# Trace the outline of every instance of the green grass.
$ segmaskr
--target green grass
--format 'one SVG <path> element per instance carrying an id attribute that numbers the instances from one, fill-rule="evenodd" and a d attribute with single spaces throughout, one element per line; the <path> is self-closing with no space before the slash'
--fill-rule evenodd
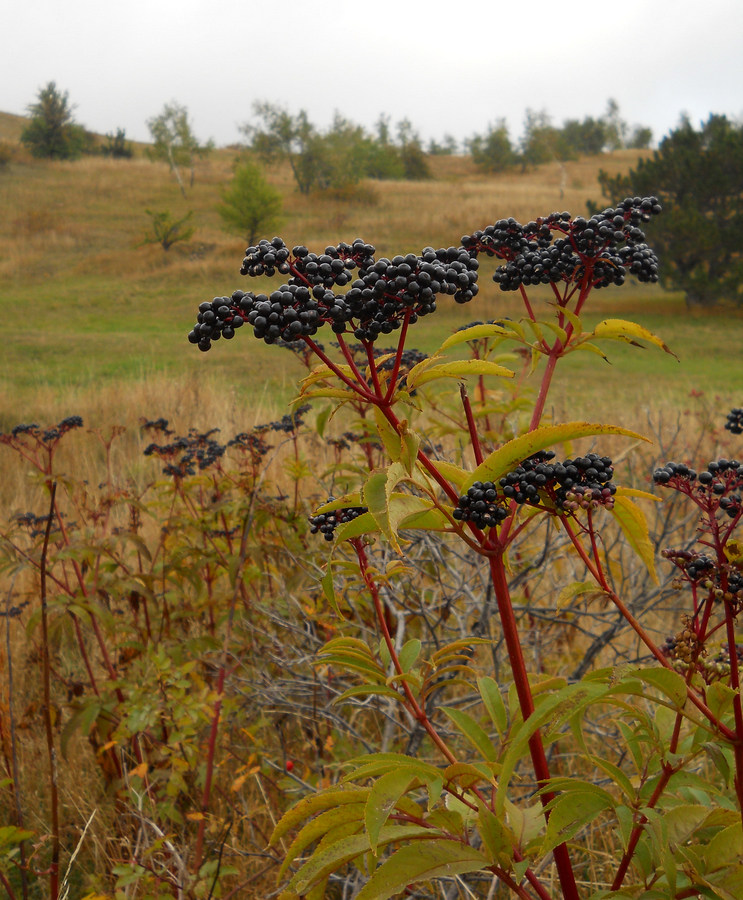
<path id="1" fill-rule="evenodd" d="M 0 173 L 0 197 L 6 213 L 0 221 L 0 309 L 4 337 L 0 368 L 0 430 L 22 421 L 79 413 L 180 416 L 183 424 L 213 425 L 226 415 L 236 423 L 283 409 L 304 371 L 293 355 L 251 339 L 247 331 L 203 354 L 185 341 L 200 301 L 248 285 L 238 272 L 244 243 L 221 230 L 215 209 L 220 187 L 229 180 L 235 153 L 220 150 L 197 168 L 195 185 L 185 202 L 166 166 L 145 160 L 141 155 L 127 162 L 90 158 L 73 163 L 46 163 L 22 157 Z M 557 197 L 557 173 L 550 165 L 526 174 L 489 178 L 476 173 L 468 159 L 435 159 L 437 178 L 431 183 L 372 183 L 377 202 L 357 204 L 297 195 L 287 169 L 271 170 L 270 178 L 284 193 L 285 221 L 281 231 L 289 243 L 306 243 L 314 249 L 361 234 L 377 244 L 380 255 L 457 241 L 462 232 L 508 213 L 524 220 L 559 205 L 583 213 L 586 195 L 598 198 L 597 169 L 627 168 L 636 159 L 626 153 L 568 164 L 568 189 L 564 198 Z M 611 366 L 589 353 L 574 354 L 560 365 L 553 398 L 562 414 L 640 417 L 648 406 L 681 407 L 695 390 L 720 399 L 720 407 L 739 404 L 743 395 L 743 371 L 730 363 L 732 349 L 741 345 L 743 318 L 729 310 L 691 316 L 680 297 L 654 288 L 630 285 L 594 293 L 586 315 L 587 328 L 604 317 L 628 317 L 660 335 L 678 355 L 682 363 L 657 350 L 605 344 Z M 416 324 L 409 344 L 430 353 L 454 330 L 468 321 L 522 315 L 518 295 L 501 293 L 491 281 L 492 261 L 481 269 L 481 294 L 465 308 L 444 297 L 436 314 Z M 171 209 L 175 215 L 192 208 L 198 230 L 192 244 L 166 252 L 140 244 L 148 223 L 144 208 Z M 18 121 L 0 117 L 0 124 L 18 134 Z M 265 291 L 272 282 L 258 281 L 248 286 Z M 536 302 L 541 315 L 550 315 L 550 307 Z M 330 331 L 317 336 L 327 344 L 332 340 Z"/>

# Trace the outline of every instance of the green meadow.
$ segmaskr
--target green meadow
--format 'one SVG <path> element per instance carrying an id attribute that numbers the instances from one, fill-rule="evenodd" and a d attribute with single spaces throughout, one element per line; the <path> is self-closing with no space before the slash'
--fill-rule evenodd
<path id="1" fill-rule="evenodd" d="M 70 163 L 31 161 L 20 149 L 0 175 L 0 201 L 5 213 L 0 222 L 0 303 L 3 325 L 3 351 L 0 357 L 0 430 L 28 420 L 50 421 L 77 413 L 98 426 L 114 415 L 133 422 L 140 416 L 175 418 L 185 425 L 250 424 L 285 407 L 303 370 L 291 354 L 252 340 L 247 332 L 203 355 L 185 341 L 200 301 L 237 288 L 267 290 L 272 282 L 249 283 L 238 273 L 244 247 L 239 237 L 223 232 L 215 207 L 240 152 L 221 149 L 197 165 L 194 184 L 185 201 L 165 164 L 149 162 L 141 146 L 132 160 L 85 159 Z M 276 167 L 267 176 L 284 194 L 284 220 L 280 232 L 289 244 L 304 243 L 313 250 L 361 235 L 385 255 L 456 243 L 463 233 L 510 214 L 523 221 L 560 207 L 582 215 L 588 199 L 601 200 L 596 174 L 601 167 L 617 172 L 636 163 L 638 152 L 626 151 L 565 164 L 565 173 L 552 164 L 524 173 L 483 176 L 466 157 L 434 157 L 432 182 L 368 182 L 342 199 L 322 194 L 302 196 L 295 191 L 288 168 Z M 737 311 L 689 312 L 681 295 L 633 284 L 594 293 L 586 315 L 587 327 L 606 317 L 630 318 L 662 337 L 680 360 L 656 350 L 611 344 L 605 348 L 611 364 L 590 353 L 576 353 L 563 363 L 556 397 L 573 416 L 616 414 L 637 424 L 649 409 L 681 408 L 700 393 L 723 410 L 743 397 L 743 368 L 737 364 L 743 320 Z M 518 297 L 500 292 L 483 266 L 479 296 L 465 308 L 444 299 L 435 315 L 417 324 L 410 343 L 430 354 L 455 329 L 470 321 L 522 314 Z M 142 243 L 148 224 L 147 210 L 170 210 L 177 217 L 192 209 L 197 230 L 191 242 L 168 250 Z M 18 117 L 0 116 L 0 139 L 17 140 Z"/>

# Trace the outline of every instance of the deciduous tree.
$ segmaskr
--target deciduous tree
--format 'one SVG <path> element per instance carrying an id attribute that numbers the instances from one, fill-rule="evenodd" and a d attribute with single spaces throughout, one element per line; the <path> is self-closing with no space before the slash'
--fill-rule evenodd
<path id="1" fill-rule="evenodd" d="M 208 154 L 214 148 L 211 141 L 202 145 L 195 136 L 190 122 L 187 108 L 174 101 L 165 105 L 161 114 L 146 121 L 155 144 L 149 152 L 151 157 L 167 161 L 185 198 L 186 191 L 180 170 L 183 167 L 190 169 L 190 185 L 193 187 L 195 160 Z"/>

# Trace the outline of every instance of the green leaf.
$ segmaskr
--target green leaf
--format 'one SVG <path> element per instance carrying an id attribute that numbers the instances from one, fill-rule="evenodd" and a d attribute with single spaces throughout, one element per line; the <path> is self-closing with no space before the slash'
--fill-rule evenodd
<path id="1" fill-rule="evenodd" d="M 363 487 L 362 496 L 363 503 L 368 509 L 379 527 L 398 553 L 401 553 L 396 531 L 390 520 L 390 513 L 391 497 L 395 487 L 402 481 L 409 480 L 410 476 L 403 465 L 399 462 L 394 462 L 384 470 L 374 471 L 369 477 Z M 398 518 L 403 518 L 408 514 L 406 510 Z"/>
<path id="2" fill-rule="evenodd" d="M 593 331 L 593 336 L 597 339 L 608 339 L 624 341 L 637 346 L 643 346 L 636 343 L 636 339 L 643 340 L 656 346 L 678 359 L 676 356 L 660 338 L 639 324 L 621 319 L 606 319 L 598 324 Z"/>
<path id="3" fill-rule="evenodd" d="M 655 549 L 650 537 L 646 518 L 642 510 L 627 497 L 618 491 L 614 498 L 614 503 L 611 513 L 618 523 L 628 542 L 644 564 L 653 580 L 657 585 L 659 582 L 655 567 Z"/>
<path id="4" fill-rule="evenodd" d="M 491 762 L 497 762 L 498 754 L 489 737 L 480 725 L 468 714 L 455 708 L 441 707 L 442 711 L 449 717 L 454 724 L 486 761 Z"/>
<path id="5" fill-rule="evenodd" d="M 354 803 L 365 802 L 368 796 L 369 788 L 362 788 L 355 786 L 345 786 L 331 789 L 306 797 L 301 800 L 285 813 L 276 825 L 269 841 L 269 846 L 275 846 L 286 833 L 300 823 L 317 813 L 331 807 Z"/>
<path id="6" fill-rule="evenodd" d="M 278 874 L 278 879 L 282 878 L 293 861 L 311 844 L 327 833 L 330 829 L 341 825 L 347 828 L 355 822 L 362 826 L 366 804 L 364 801 L 357 803 L 335 806 L 315 817 L 301 829 L 285 853 L 285 857 Z"/>
<path id="7" fill-rule="evenodd" d="M 570 840 L 579 830 L 592 821 L 603 811 L 614 806 L 614 801 L 606 791 L 597 788 L 593 790 L 572 791 L 562 795 L 550 804 L 551 808 L 541 853 L 546 854 L 560 844 Z"/>
<path id="8" fill-rule="evenodd" d="M 386 900 L 404 889 L 412 883 L 476 871 L 486 867 L 488 862 L 479 851 L 465 844 L 455 841 L 443 839 L 418 840 L 398 850 L 376 870 L 368 882 L 356 896 L 356 900 Z"/>
<path id="9" fill-rule="evenodd" d="M 343 779 L 347 781 L 358 780 L 375 777 L 387 772 L 403 768 L 407 769 L 416 777 L 425 783 L 429 784 L 442 778 L 442 772 L 433 765 L 403 754 L 390 752 L 371 754 L 353 759 L 344 764 L 353 768 Z"/>
<path id="10" fill-rule="evenodd" d="M 647 439 L 635 432 L 617 426 L 580 422 L 572 422 L 564 424 L 543 426 L 508 442 L 487 457 L 466 480 L 462 486 L 462 492 L 466 491 L 475 481 L 491 481 L 495 482 L 525 459 L 539 451 L 560 443 L 590 436 L 616 434 L 645 441 Z"/>
<path id="11" fill-rule="evenodd" d="M 513 851 L 517 844 L 516 837 L 506 823 L 503 817 L 496 816 L 478 797 L 478 829 L 491 864 L 497 864 L 506 869 L 510 867 L 513 857 Z"/>
<path id="12" fill-rule="evenodd" d="M 391 461 L 395 462 L 400 460 L 402 451 L 401 436 L 389 421 L 378 406 L 374 406 L 374 413 L 377 430 L 379 436 Z"/>
<path id="13" fill-rule="evenodd" d="M 379 533 L 381 529 L 373 515 L 369 511 L 343 524 L 336 529 L 334 543 L 336 545 L 344 541 L 367 534 Z"/>
<path id="14" fill-rule="evenodd" d="M 501 737 L 505 734 L 508 726 L 508 717 L 505 705 L 498 683 L 488 675 L 478 679 L 477 685 L 484 704 L 493 724 Z"/>
<path id="15" fill-rule="evenodd" d="M 289 887 L 297 891 L 301 894 L 306 892 L 315 882 L 342 868 L 347 863 L 371 850 L 369 835 L 364 833 L 343 838 L 320 851 L 316 851 L 291 880 Z M 378 847 L 397 841 L 426 836 L 430 833 L 430 829 L 420 826 L 396 826 L 386 826 L 381 830 L 378 840 Z"/>
<path id="16" fill-rule="evenodd" d="M 652 668 L 633 668 L 626 673 L 628 678 L 634 677 L 639 678 L 642 682 L 655 688 L 671 700 L 674 706 L 679 710 L 683 709 L 687 699 L 688 693 L 686 682 L 680 674 L 673 670 L 661 667 Z"/>
<path id="17" fill-rule="evenodd" d="M 413 381 L 409 375 L 407 381 L 409 389 L 416 389 L 429 382 L 442 378 L 452 378 L 461 379 L 468 376 L 488 375 L 492 376 L 512 378 L 515 376 L 513 371 L 488 360 L 466 359 L 468 360 L 456 360 L 427 368 L 425 371 L 419 372 Z"/>
<path id="18" fill-rule="evenodd" d="M 403 768 L 387 772 L 376 780 L 371 789 L 365 808 L 364 819 L 367 832 L 369 837 L 371 850 L 376 856 L 378 839 L 381 828 L 386 824 L 390 814 L 402 795 L 406 793 L 416 779 L 409 769 Z"/>
<path id="19" fill-rule="evenodd" d="M 420 639 L 410 639 L 401 649 L 399 655 L 399 659 L 402 670 L 406 672 L 410 670 L 420 654 L 422 645 Z"/>

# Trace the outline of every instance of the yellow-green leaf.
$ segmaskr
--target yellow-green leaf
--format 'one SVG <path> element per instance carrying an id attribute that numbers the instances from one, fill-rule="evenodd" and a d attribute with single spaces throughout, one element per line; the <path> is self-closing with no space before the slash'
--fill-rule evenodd
<path id="1" fill-rule="evenodd" d="M 317 813 L 332 807 L 353 803 L 366 802 L 370 788 L 360 788 L 356 786 L 345 786 L 306 796 L 285 813 L 276 825 L 269 841 L 269 846 L 275 846 L 286 833 L 300 823 Z"/>
<path id="2" fill-rule="evenodd" d="M 441 877 L 449 877 L 479 870 L 487 866 L 487 860 L 479 851 L 461 842 L 445 839 L 417 840 L 398 850 L 376 870 L 368 882 L 358 894 L 356 900 L 386 900 L 405 889 L 409 884 Z"/>
<path id="3" fill-rule="evenodd" d="M 465 491 L 476 481 L 496 481 L 526 458 L 539 451 L 560 443 L 590 436 L 616 434 L 643 440 L 648 440 L 636 432 L 616 426 L 582 422 L 571 422 L 558 425 L 543 426 L 509 441 L 486 458 L 464 482 L 461 490 Z"/>
<path id="4" fill-rule="evenodd" d="M 649 535 L 649 530 L 646 518 L 643 512 L 629 497 L 618 492 L 614 499 L 614 504 L 611 512 L 618 523 L 628 542 L 640 558 L 646 567 L 653 580 L 657 585 L 658 579 L 655 567 L 655 549 Z"/>
<path id="5" fill-rule="evenodd" d="M 430 367 L 424 371 L 417 374 L 413 382 L 409 375 L 407 381 L 409 388 L 414 389 L 434 380 L 442 378 L 452 378 L 461 379 L 468 376 L 486 375 L 511 378 L 515 376 L 513 371 L 488 360 L 468 359 L 466 360 L 454 360 L 443 364 Z"/>
<path id="6" fill-rule="evenodd" d="M 365 808 L 364 816 L 365 826 L 369 836 L 371 851 L 376 854 L 379 834 L 381 829 L 386 823 L 391 812 L 403 794 L 405 794 L 415 779 L 410 770 L 402 769 L 397 769 L 388 772 L 378 778 L 372 786 Z"/>
<path id="7" fill-rule="evenodd" d="M 437 352 L 439 354 L 454 346 L 467 342 L 495 337 L 505 337 L 512 336 L 512 332 L 501 325 L 495 324 L 479 324 L 456 332 L 447 339 L 441 346 Z"/>
<path id="8" fill-rule="evenodd" d="M 645 341 L 658 347 L 678 359 L 666 344 L 656 335 L 637 323 L 614 318 L 601 321 L 593 330 L 593 337 L 597 339 L 611 339 L 623 341 L 640 346 L 635 343 L 637 339 Z"/>

